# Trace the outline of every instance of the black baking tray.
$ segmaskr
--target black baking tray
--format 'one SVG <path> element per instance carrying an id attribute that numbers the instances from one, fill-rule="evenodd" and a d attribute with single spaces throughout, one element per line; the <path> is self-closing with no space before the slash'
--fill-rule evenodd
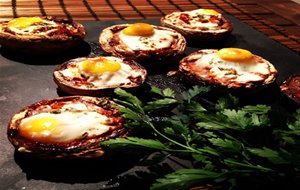
<path id="1" fill-rule="evenodd" d="M 8 51 L 3 48 L 0 49 L 0 107 L 1 111 L 0 126 L 0 189 L 8 189 L 12 190 L 23 189 L 28 189 L 32 190 L 39 189 L 65 190 L 86 189 L 90 190 L 99 189 L 148 189 L 149 185 L 154 181 L 156 177 L 163 174 L 185 165 L 189 166 L 188 162 L 184 160 L 179 160 L 170 158 L 158 166 L 145 166 L 140 161 L 140 155 L 119 153 L 121 154 L 108 158 L 101 158 L 96 160 L 59 162 L 48 160 L 41 160 L 23 156 L 16 153 L 13 147 L 9 142 L 6 135 L 6 131 L 7 125 L 12 115 L 24 107 L 43 99 L 53 98 L 64 95 L 58 89 L 52 78 L 52 73 L 55 67 L 65 61 L 74 58 L 91 54 L 102 54 L 98 46 L 98 38 L 101 30 L 109 26 L 117 24 L 138 22 L 135 20 L 133 21 L 82 21 L 81 23 L 86 27 L 87 33 L 85 40 L 81 47 L 64 54 L 57 56 L 27 56 Z M 233 22 L 234 27 L 234 31 L 226 40 L 216 43 L 211 44 L 203 43 L 189 43 L 185 53 L 188 54 L 204 48 L 238 47 L 247 49 L 254 53 L 263 57 L 273 63 L 278 71 L 278 76 L 274 86 L 261 92 L 249 94 L 247 98 L 254 102 L 266 103 L 277 107 L 279 111 L 285 111 L 290 109 L 286 107 L 286 101 L 283 94 L 279 91 L 279 86 L 289 75 L 300 73 L 300 58 L 299 54 L 285 47 L 232 16 L 225 16 Z M 178 92 L 185 88 L 186 84 L 178 82 L 176 77 L 167 77 L 165 72 L 151 72 L 147 81 L 147 85 L 156 85 L 162 88 L 170 87 Z M 150 20 L 139 20 L 139 22 L 144 22 L 159 25 L 159 19 L 154 19 Z"/>

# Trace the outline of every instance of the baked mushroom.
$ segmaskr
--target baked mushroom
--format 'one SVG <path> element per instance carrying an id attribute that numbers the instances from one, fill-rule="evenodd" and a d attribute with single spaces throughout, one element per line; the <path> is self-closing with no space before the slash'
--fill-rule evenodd
<path id="1" fill-rule="evenodd" d="M 199 41 L 210 42 L 217 41 L 223 39 L 231 33 L 233 29 L 233 26 L 230 20 L 226 19 L 222 14 L 214 10 L 210 9 L 196 9 L 196 10 L 180 12 L 175 12 L 168 14 L 161 18 L 161 25 L 167 27 L 171 28 L 179 32 L 187 38 L 185 39 Z"/>
<path id="2" fill-rule="evenodd" d="M 95 56 L 93 57 L 83 57 L 70 60 L 57 67 L 53 73 L 54 80 L 60 89 L 65 92 L 72 95 L 79 95 L 102 96 L 112 92 L 114 88 L 120 87 L 129 89 L 133 89 L 140 86 L 145 82 L 147 75 L 146 69 L 134 61 L 116 57 L 112 56 Z"/>
<path id="3" fill-rule="evenodd" d="M 135 60 L 142 64 L 143 61 L 152 60 L 160 60 L 172 58 L 177 56 L 182 55 L 186 47 L 186 41 L 184 37 L 179 33 L 175 30 L 164 27 L 152 25 L 145 23 L 135 23 L 133 24 L 125 24 L 115 25 L 104 29 L 101 33 L 99 37 L 99 42 L 101 47 L 107 54 L 112 55 L 124 57 Z"/>
<path id="4" fill-rule="evenodd" d="M 99 98 L 83 96 L 69 96 L 39 101 L 22 109 L 12 117 L 9 123 L 7 133 L 9 141 L 13 144 L 17 151 L 29 155 L 44 158 L 93 158 L 102 156 L 105 152 L 98 143 L 109 139 L 119 137 L 123 137 L 127 135 L 127 129 L 123 126 L 124 120 L 116 107 L 117 104 L 106 98 Z"/>
<path id="5" fill-rule="evenodd" d="M 190 80 L 195 83 L 205 84 L 219 86 L 227 88 L 235 89 L 240 88 L 252 88 L 265 85 L 270 84 L 275 80 L 277 75 L 277 71 L 273 65 L 268 61 L 261 57 L 253 54 L 249 51 L 244 49 L 236 48 L 224 48 L 219 50 L 215 49 L 206 49 L 200 50 L 189 55 L 181 60 L 179 64 L 179 71 Z"/>
<path id="6" fill-rule="evenodd" d="M 300 104 L 300 75 L 298 74 L 294 74 L 290 76 L 280 85 L 280 90 L 292 100 L 297 103 Z"/>
<path id="7" fill-rule="evenodd" d="M 61 18 L 57 18 L 49 16 L 45 17 L 37 17 L 21 17 L 8 20 L 0 22 L 0 45 L 10 50 L 23 53 L 34 54 L 48 54 L 59 53 L 69 49 L 76 46 L 80 44 L 84 38 L 86 34 L 86 32 L 83 25 L 79 23 Z"/>

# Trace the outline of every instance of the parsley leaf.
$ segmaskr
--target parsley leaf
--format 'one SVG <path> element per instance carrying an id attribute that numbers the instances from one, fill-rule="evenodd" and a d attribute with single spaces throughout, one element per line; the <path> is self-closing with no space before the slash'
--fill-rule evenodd
<path id="1" fill-rule="evenodd" d="M 151 88 L 150 92 L 154 93 L 155 94 L 162 96 L 160 97 L 171 98 L 175 98 L 176 94 L 175 91 L 171 90 L 173 89 L 167 88 L 163 90 L 162 90 L 159 88 L 155 86 L 151 86 Z"/>
<path id="2" fill-rule="evenodd" d="M 174 91 L 172 89 L 168 88 L 167 88 L 162 91 L 162 92 L 165 97 L 175 98 L 175 94 L 176 95 Z"/>
<path id="3" fill-rule="evenodd" d="M 146 106 L 144 106 L 144 111 L 147 112 L 152 112 L 162 108 L 169 107 L 171 105 L 173 105 L 177 103 L 178 101 L 174 99 L 169 98 L 165 98 L 163 99 L 156 100 L 154 101 L 148 102 Z"/>
<path id="4" fill-rule="evenodd" d="M 243 150 L 243 144 L 240 142 L 227 139 L 215 138 L 210 138 L 209 141 L 215 146 L 220 148 L 220 151 L 224 151 L 228 152 L 239 153 Z"/>
<path id="5" fill-rule="evenodd" d="M 215 108 L 216 106 L 216 109 L 222 110 L 230 108 L 235 106 L 239 103 L 239 99 L 237 97 L 233 96 L 230 94 L 229 93 L 228 97 L 223 97 L 219 98 L 217 102 Z"/>
<path id="6" fill-rule="evenodd" d="M 267 159 L 273 163 L 276 164 L 284 164 L 289 163 L 280 156 L 280 152 L 276 151 L 266 147 L 262 147 L 264 148 L 250 148 L 247 150 L 251 152 L 251 153 L 256 155 Z"/>
<path id="7" fill-rule="evenodd" d="M 163 178 L 158 179 L 156 183 L 153 184 L 150 189 L 153 190 L 157 190 L 162 189 L 166 190 L 183 189 L 187 189 L 193 185 L 200 184 L 204 182 L 208 182 L 221 177 L 221 174 L 219 173 L 214 172 L 201 169 L 180 169 L 174 172 L 175 173 L 168 174 Z"/>
<path id="8" fill-rule="evenodd" d="M 189 104 L 191 100 L 195 97 L 201 94 L 204 94 L 210 90 L 210 88 L 208 87 L 197 86 L 193 86 L 190 90 L 189 88 L 188 90 L 183 92 L 182 95 L 183 100 L 187 101 Z"/>
<path id="9" fill-rule="evenodd" d="M 116 88 L 114 91 L 114 93 L 118 95 L 118 96 L 124 100 L 125 101 L 122 101 L 123 104 L 126 103 L 126 105 L 140 112 L 144 112 L 144 110 L 142 108 L 143 105 L 141 101 L 135 96 L 130 93 L 129 93 L 124 90 L 120 88 Z M 114 100 L 117 102 L 121 102 L 116 99 Z"/>
<path id="10" fill-rule="evenodd" d="M 292 146 L 300 146 L 300 109 L 298 109 L 294 115 L 294 121 L 287 124 L 287 128 L 274 130 L 274 134 L 278 137 L 277 138 L 281 140 L 283 144 L 286 144 Z"/>

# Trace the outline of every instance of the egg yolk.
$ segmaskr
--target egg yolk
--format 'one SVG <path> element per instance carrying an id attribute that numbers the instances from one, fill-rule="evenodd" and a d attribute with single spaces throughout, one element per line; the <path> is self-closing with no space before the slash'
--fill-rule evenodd
<path id="1" fill-rule="evenodd" d="M 47 137 L 51 134 L 55 133 L 56 132 L 53 132 L 57 130 L 58 122 L 55 118 L 51 117 L 40 117 L 42 118 L 37 118 L 34 120 L 20 127 L 19 131 L 21 136 L 25 137 L 26 138 L 36 140 L 40 142 L 48 142 Z M 44 135 L 39 135 L 42 134 Z"/>
<path id="2" fill-rule="evenodd" d="M 212 9 L 203 9 L 203 12 L 211 15 L 217 15 L 220 14 L 216 11 Z"/>
<path id="3" fill-rule="evenodd" d="M 239 62 L 248 62 L 252 60 L 253 58 L 253 54 L 249 51 L 244 49 L 236 48 L 223 48 L 218 51 L 217 54 L 220 58 L 226 61 Z"/>
<path id="4" fill-rule="evenodd" d="M 8 26 L 10 27 L 14 27 L 19 29 L 23 29 L 32 25 L 36 23 L 39 23 L 44 21 L 41 18 L 37 17 L 18 17 L 20 18 L 16 18 L 8 22 Z"/>
<path id="5" fill-rule="evenodd" d="M 103 58 L 99 58 L 97 59 L 89 59 L 83 62 L 82 63 L 82 70 L 87 73 L 92 74 L 101 74 L 105 72 L 116 72 L 121 69 L 121 65 L 118 62 L 111 60 Z"/>
<path id="6" fill-rule="evenodd" d="M 154 29 L 152 25 L 145 23 L 137 23 L 130 25 L 124 29 L 123 28 L 123 33 L 127 35 L 134 36 L 150 36 L 154 34 Z"/>

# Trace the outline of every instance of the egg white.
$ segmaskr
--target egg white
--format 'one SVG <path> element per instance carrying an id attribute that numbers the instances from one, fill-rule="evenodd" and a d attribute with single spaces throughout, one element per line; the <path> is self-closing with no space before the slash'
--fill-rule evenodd
<path id="1" fill-rule="evenodd" d="M 174 32 L 166 30 L 162 30 L 154 29 L 154 34 L 150 36 L 133 36 L 124 34 L 122 31 L 119 33 L 119 37 L 122 42 L 130 49 L 135 51 L 138 50 L 154 50 L 171 47 L 173 39 L 174 39 Z"/>
<path id="2" fill-rule="evenodd" d="M 71 111 L 64 110 L 63 112 L 57 113 L 46 112 L 37 114 L 23 119 L 20 124 L 20 130 L 25 130 L 27 134 L 30 134 L 32 140 L 38 140 L 44 143 L 60 143 L 69 142 L 73 140 L 82 138 L 84 134 L 84 136 L 88 137 L 96 135 L 100 135 L 110 130 L 110 126 L 108 124 L 109 118 L 94 111 L 83 110 Z M 54 118 L 57 124 L 56 124 L 54 132 L 46 130 L 42 131 L 30 131 L 30 126 L 32 122 L 36 119 L 46 118 L 48 117 Z M 81 107 L 81 105 L 77 105 Z M 72 108 L 75 109 L 75 107 Z"/>

